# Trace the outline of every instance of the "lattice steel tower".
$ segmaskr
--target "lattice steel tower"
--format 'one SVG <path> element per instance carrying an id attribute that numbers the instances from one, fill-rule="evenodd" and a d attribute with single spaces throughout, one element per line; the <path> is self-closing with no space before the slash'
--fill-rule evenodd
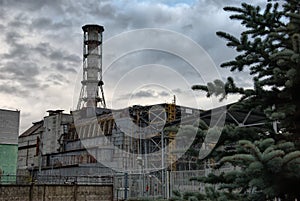
<path id="1" fill-rule="evenodd" d="M 83 75 L 82 86 L 78 103 L 77 108 L 78 110 L 85 107 L 90 108 L 94 108 L 99 106 L 105 108 L 106 106 L 104 95 L 103 86 L 104 84 L 102 80 L 102 34 L 104 31 L 104 27 L 99 25 L 86 25 L 82 27 L 83 31 Z"/>

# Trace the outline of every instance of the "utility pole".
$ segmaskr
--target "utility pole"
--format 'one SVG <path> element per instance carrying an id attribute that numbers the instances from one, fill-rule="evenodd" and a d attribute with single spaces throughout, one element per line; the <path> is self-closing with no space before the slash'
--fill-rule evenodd
<path id="1" fill-rule="evenodd" d="M 164 131 L 161 131 L 161 154 L 162 162 L 161 177 L 162 179 L 161 186 L 162 184 L 161 188 L 162 186 L 161 192 L 162 190 L 162 197 L 165 198 L 165 179 L 164 175 L 165 171 L 164 150 Z"/>
<path id="2" fill-rule="evenodd" d="M 128 196 L 128 186 L 129 188 L 128 183 L 128 174 L 126 171 L 124 174 L 124 199 L 127 200 Z"/>

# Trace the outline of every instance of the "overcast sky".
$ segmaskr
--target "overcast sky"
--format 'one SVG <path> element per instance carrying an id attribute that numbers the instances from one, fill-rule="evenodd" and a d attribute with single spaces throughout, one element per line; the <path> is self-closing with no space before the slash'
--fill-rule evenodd
<path id="1" fill-rule="evenodd" d="M 80 89 L 80 84 L 82 64 L 82 25 L 89 24 L 99 24 L 104 26 L 104 40 L 108 40 L 119 34 L 137 29 L 152 28 L 165 29 L 180 33 L 194 41 L 207 52 L 212 59 L 216 66 L 234 57 L 235 52 L 225 46 L 225 42 L 217 37 L 215 32 L 221 30 L 237 35 L 242 29 L 238 22 L 228 20 L 228 14 L 221 9 L 226 5 L 240 5 L 240 0 L 138 0 L 92 0 L 87 2 L 71 0 L 53 0 L 49 1 L 39 0 L 0 0 L 0 71 L 0 108 L 16 110 L 21 110 L 21 131 L 31 126 L 32 122 L 39 121 L 46 115 L 46 111 L 52 109 L 63 109 L 68 113 L 77 103 L 77 94 Z M 212 107 L 202 93 L 197 92 L 197 105 L 191 99 L 195 94 L 190 88 L 192 84 L 204 83 L 203 79 L 194 73 L 192 68 L 185 61 L 169 53 L 152 50 L 145 50 L 128 54 L 116 61 L 103 75 L 105 97 L 109 107 L 120 108 L 135 104 L 149 104 L 171 102 L 175 94 L 179 103 L 177 104 L 205 109 Z M 245 73 L 237 74 L 230 74 L 229 69 L 223 70 L 218 68 L 222 77 L 233 76 L 244 86 L 249 86 L 250 82 Z M 160 37 L 153 36 L 144 39 L 159 42 Z M 259 4 L 264 0 L 251 1 Z M 104 56 L 106 47 L 104 47 Z M 231 98 L 229 102 L 235 99 Z"/>

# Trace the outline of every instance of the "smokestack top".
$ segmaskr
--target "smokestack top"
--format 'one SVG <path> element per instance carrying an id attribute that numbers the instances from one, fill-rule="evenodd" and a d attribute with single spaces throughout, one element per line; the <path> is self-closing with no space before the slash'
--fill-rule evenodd
<path id="1" fill-rule="evenodd" d="M 86 26 L 85 24 L 82 28 L 84 32 L 85 30 L 85 32 L 89 30 L 90 29 L 96 30 L 95 29 L 99 31 L 99 32 L 103 32 L 104 31 L 104 27 L 100 25 L 94 24 L 87 24 Z"/>

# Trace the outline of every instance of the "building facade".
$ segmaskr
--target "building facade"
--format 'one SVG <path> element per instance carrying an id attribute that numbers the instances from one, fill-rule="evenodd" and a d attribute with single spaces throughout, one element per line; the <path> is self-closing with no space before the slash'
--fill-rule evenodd
<path id="1" fill-rule="evenodd" d="M 19 126 L 20 115 L 20 111 L 15 111 L 0 109 L 0 183 L 11 183 L 15 182 L 16 178 L 17 164 L 18 144 Z"/>
<path id="2" fill-rule="evenodd" d="M 197 142 L 196 136 L 182 135 L 180 127 L 186 127 L 187 131 L 197 128 L 200 119 L 210 126 L 220 118 L 227 124 L 234 124 L 240 126 L 258 126 L 263 124 L 264 118 L 261 114 L 253 111 L 242 111 L 230 105 L 225 107 L 207 111 L 181 106 L 172 103 L 143 106 L 136 105 L 131 107 L 119 110 L 113 110 L 102 108 L 94 108 L 94 115 L 90 116 L 85 108 L 66 114 L 59 110 L 52 111 L 40 121 L 35 123 L 19 137 L 19 156 L 18 165 L 19 171 L 30 173 L 39 183 L 64 183 L 75 182 L 80 184 L 93 183 L 114 182 L 116 190 L 123 189 L 127 186 L 129 190 L 128 195 L 133 197 L 146 195 L 144 190 L 150 185 L 156 189 L 148 192 L 150 196 L 162 195 L 167 184 L 168 172 L 201 170 L 206 168 L 207 162 L 199 164 L 197 157 L 190 155 L 192 151 L 186 152 L 191 147 L 193 152 L 199 153 L 200 149 L 206 147 L 206 143 Z M 190 147 L 182 146 L 182 142 L 190 139 Z M 128 174 L 128 181 L 126 184 L 124 173 Z M 218 118 L 212 121 L 213 115 Z"/>

